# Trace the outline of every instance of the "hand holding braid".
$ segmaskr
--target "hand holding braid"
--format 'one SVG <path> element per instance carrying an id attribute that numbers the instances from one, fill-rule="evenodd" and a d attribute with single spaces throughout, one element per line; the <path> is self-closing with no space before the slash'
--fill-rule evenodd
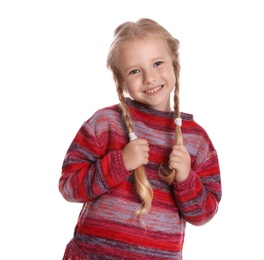
<path id="1" fill-rule="evenodd" d="M 170 184 L 171 184 L 175 181 L 176 182 L 181 182 L 185 180 L 188 176 L 190 171 L 190 162 L 191 164 L 190 156 L 186 148 L 183 144 L 183 140 L 181 130 L 181 126 L 182 122 L 181 118 L 176 118 L 174 122 L 175 122 L 176 126 L 176 143 L 172 148 L 172 152 L 171 152 L 168 165 L 170 170 L 172 170 L 171 172 L 166 174 L 167 175 L 161 175 L 163 179 Z"/>
<path id="2" fill-rule="evenodd" d="M 148 153 L 149 149 L 147 141 L 143 139 L 137 139 L 136 134 L 135 136 L 134 132 L 130 132 L 129 134 L 130 138 L 130 144 L 135 145 L 133 144 L 140 145 L 139 149 L 141 160 L 142 158 L 142 164 L 137 167 L 134 171 L 135 184 L 135 188 L 140 197 L 142 201 L 142 203 L 139 207 L 135 212 L 137 216 L 140 216 L 147 213 L 150 210 L 153 197 L 153 191 L 151 186 L 146 176 L 143 165 L 148 163 L 148 159 L 149 155 Z M 131 158 L 135 161 L 136 161 L 135 156 Z"/>
<path id="3" fill-rule="evenodd" d="M 126 167 L 128 171 L 134 171 L 134 180 L 135 188 L 142 201 L 142 203 L 139 207 L 135 212 L 137 216 L 141 216 L 142 214 L 146 214 L 150 209 L 153 196 L 153 192 L 151 187 L 147 179 L 144 169 L 143 165 L 148 163 L 149 153 L 149 147 L 147 141 L 144 139 L 137 139 L 136 135 L 132 132 L 128 135 L 130 135 L 130 142 L 124 147 L 123 152 L 123 159 Z"/>
<path id="4" fill-rule="evenodd" d="M 130 137 L 130 142 L 124 147 L 123 152 L 123 159 L 126 167 L 128 171 L 132 171 L 139 167 L 139 166 L 147 164 L 149 162 L 148 157 L 149 159 L 149 148 L 147 140 L 143 139 L 136 139 L 138 138 L 132 139 Z"/>

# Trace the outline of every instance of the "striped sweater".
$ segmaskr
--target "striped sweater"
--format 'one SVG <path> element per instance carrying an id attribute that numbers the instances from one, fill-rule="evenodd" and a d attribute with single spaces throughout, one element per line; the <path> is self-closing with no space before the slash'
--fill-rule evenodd
<path id="1" fill-rule="evenodd" d="M 132 173 L 126 170 L 122 155 L 122 150 L 129 141 L 127 131 L 123 121 L 120 106 L 116 105 L 98 110 L 81 127 L 74 138 L 68 150 L 63 163 L 61 176 L 59 182 L 59 189 L 66 201 L 83 203 L 73 237 L 67 246 L 65 252 L 64 259 L 182 259 L 182 253 L 186 222 L 196 225 L 202 225 L 211 220 L 216 213 L 221 196 L 221 181 L 217 153 L 206 131 L 193 120 L 193 115 L 181 113 L 183 140 L 191 157 L 191 168 L 189 176 L 185 181 L 168 185 L 160 178 L 159 173 L 160 165 L 168 162 L 169 155 L 175 142 L 175 134 L 174 113 L 158 111 L 147 106 L 127 98 L 135 134 L 140 138 L 147 139 L 150 148 L 149 157 L 149 162 L 145 167 L 146 173 L 154 192 L 152 207 L 149 213 L 140 220 L 136 219 L 134 213 L 141 202 L 134 190 Z"/>

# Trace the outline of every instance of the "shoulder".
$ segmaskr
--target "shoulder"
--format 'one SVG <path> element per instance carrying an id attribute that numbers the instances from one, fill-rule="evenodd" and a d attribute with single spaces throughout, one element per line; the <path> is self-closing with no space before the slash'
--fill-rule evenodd
<path id="1" fill-rule="evenodd" d="M 197 132 L 198 133 L 207 135 L 207 133 L 205 129 L 198 123 L 195 120 L 193 114 L 185 113 L 186 112 L 181 112 L 182 123 L 182 127 L 186 132 L 191 133 Z"/>
<path id="2" fill-rule="evenodd" d="M 91 122 L 101 122 L 110 121 L 114 119 L 116 117 L 120 115 L 120 111 L 119 106 L 118 104 L 114 104 L 114 105 L 106 107 L 99 109 L 93 113 L 91 117 L 85 121 L 86 123 Z"/>
<path id="3" fill-rule="evenodd" d="M 192 139 L 192 143 L 201 144 L 201 143 L 206 144 L 210 147 L 213 148 L 213 145 L 211 140 L 206 129 L 195 120 L 193 114 L 183 113 L 182 111 L 181 115 L 182 121 L 182 132 L 185 137 L 188 141 L 189 143 Z"/>
<path id="4" fill-rule="evenodd" d="M 91 133 L 94 133 L 95 135 L 99 135 L 103 133 L 106 133 L 114 129 L 120 129 L 120 127 L 124 127 L 122 125 L 122 121 L 121 119 L 122 115 L 119 104 L 115 104 L 115 105 L 110 106 L 99 109 L 93 113 L 91 117 L 84 121 L 82 125 L 82 129 Z"/>

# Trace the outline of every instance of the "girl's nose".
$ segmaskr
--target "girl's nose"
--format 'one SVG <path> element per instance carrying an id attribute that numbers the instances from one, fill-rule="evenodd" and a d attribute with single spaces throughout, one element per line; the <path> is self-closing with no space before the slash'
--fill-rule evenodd
<path id="1" fill-rule="evenodd" d="M 149 84 L 153 83 L 156 79 L 156 77 L 154 71 L 148 71 L 144 73 L 143 85 L 144 84 Z"/>

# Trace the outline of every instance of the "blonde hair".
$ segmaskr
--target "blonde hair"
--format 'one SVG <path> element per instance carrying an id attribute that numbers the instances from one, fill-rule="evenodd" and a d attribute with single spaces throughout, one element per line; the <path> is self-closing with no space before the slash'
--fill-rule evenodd
<path id="1" fill-rule="evenodd" d="M 135 22 L 125 22 L 117 27 L 114 32 L 114 39 L 110 47 L 107 59 L 107 67 L 112 71 L 114 80 L 119 98 L 124 120 L 127 127 L 128 133 L 133 132 L 133 128 L 128 107 L 126 103 L 126 99 L 124 94 L 125 88 L 123 80 L 117 63 L 117 59 L 119 48 L 132 40 L 139 39 L 162 39 L 166 41 L 170 52 L 173 56 L 173 64 L 176 81 L 174 92 L 174 104 L 175 118 L 180 117 L 179 102 L 179 73 L 180 69 L 178 47 L 179 49 L 179 41 L 172 36 L 167 30 L 156 22 L 150 19 L 143 18 Z M 146 176 L 143 165 L 134 170 L 135 188 L 142 202 L 142 203 L 135 213 L 138 216 L 148 213 L 151 207 L 153 196 L 153 190 Z M 172 171 L 161 175 L 162 179 L 166 181 L 170 184 L 173 182 L 176 172 Z M 181 129 L 177 124 L 175 129 L 176 137 L 176 142 L 179 144 L 183 143 Z"/>

